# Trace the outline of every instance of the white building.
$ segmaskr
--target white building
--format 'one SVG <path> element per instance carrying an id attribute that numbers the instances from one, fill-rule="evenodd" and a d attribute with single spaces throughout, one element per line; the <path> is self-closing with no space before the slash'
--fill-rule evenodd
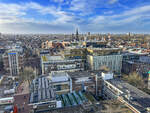
<path id="1" fill-rule="evenodd" d="M 68 71 L 66 72 L 71 71 L 75 71 L 84 70 L 84 63 L 82 59 L 66 59 L 61 56 L 56 56 L 44 55 L 46 56 L 41 56 L 41 60 L 42 74 L 46 74 L 49 73 L 53 71 L 58 71 L 56 72 L 61 71 Z"/>
<path id="2" fill-rule="evenodd" d="M 9 62 L 10 70 L 10 74 L 13 75 L 18 75 L 19 74 L 19 70 L 18 57 L 18 53 L 16 52 L 9 52 L 8 55 Z"/>
<path id="3" fill-rule="evenodd" d="M 101 75 L 103 80 L 106 80 L 113 79 L 113 75 L 114 77 L 113 73 L 109 72 L 106 73 L 102 72 Z"/>
<path id="4" fill-rule="evenodd" d="M 10 50 L 9 50 L 3 55 L 4 69 L 8 72 L 9 72 L 11 76 L 15 76 L 18 75 L 21 70 L 22 70 L 23 66 L 23 58 L 24 56 L 17 51 L 16 51 L 12 49 Z"/>
<path id="5" fill-rule="evenodd" d="M 63 72 L 52 72 L 48 78 L 51 80 L 52 84 L 54 87 L 57 94 L 72 93 L 72 81 L 71 77 L 67 74 L 69 73 Z"/>

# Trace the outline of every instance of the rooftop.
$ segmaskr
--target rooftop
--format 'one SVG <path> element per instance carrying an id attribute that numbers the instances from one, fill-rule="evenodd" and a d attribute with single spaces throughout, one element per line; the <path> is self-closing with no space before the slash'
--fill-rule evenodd
<path id="1" fill-rule="evenodd" d="M 93 48 L 89 48 L 87 49 L 98 50 L 122 50 L 119 48 L 95 48 L 91 47 Z"/>
<path id="2" fill-rule="evenodd" d="M 46 62 L 53 63 L 68 63 L 71 62 L 69 63 L 77 61 L 82 61 L 82 59 L 66 59 L 61 56 L 51 56 L 48 55 L 40 57 L 42 58 L 42 61 L 48 63 Z"/>
<path id="3" fill-rule="evenodd" d="M 114 55 L 119 54 L 120 54 L 121 50 L 120 48 L 87 48 L 88 54 L 93 55 L 111 55 L 116 54 Z"/>
<path id="4" fill-rule="evenodd" d="M 58 109 L 51 111 L 47 111 L 41 113 L 85 113 L 81 111 L 83 111 L 83 108 L 81 106 L 77 106 L 75 107 L 71 107 L 67 108 L 69 107 L 65 108 Z"/>
<path id="5" fill-rule="evenodd" d="M 59 82 L 68 81 L 69 79 L 69 77 L 67 73 L 65 72 L 53 72 L 50 77 L 51 81 L 54 82 Z"/>
<path id="6" fill-rule="evenodd" d="M 112 79 L 107 81 L 109 82 L 122 91 L 126 94 L 127 91 L 129 91 L 132 98 L 132 99 L 128 102 L 140 111 L 142 112 L 148 107 L 150 107 L 150 95 L 149 95 L 146 93 L 127 83 L 121 80 L 117 79 Z"/>
<path id="7" fill-rule="evenodd" d="M 72 78 L 87 77 L 91 77 L 91 72 L 85 71 L 79 71 L 75 72 L 68 72 L 69 76 Z"/>
<path id="8" fill-rule="evenodd" d="M 50 80 L 45 77 L 41 76 L 42 77 L 37 78 L 32 81 L 32 83 L 30 87 L 30 103 L 36 103 L 48 101 L 55 99 L 55 91 L 54 93 L 53 87 Z"/>
<path id="9" fill-rule="evenodd" d="M 127 50 L 130 54 L 131 53 L 142 55 L 147 55 L 148 53 L 149 52 L 144 52 L 142 48 L 135 48 Z"/>
<path id="10" fill-rule="evenodd" d="M 52 61 L 63 60 L 62 56 L 52 56 L 46 55 L 48 56 L 42 56 L 42 60 L 46 62 L 47 61 Z"/>
<path id="11" fill-rule="evenodd" d="M 47 106 L 44 107 L 42 113 L 54 113 L 52 112 L 56 113 L 59 112 L 64 113 L 68 113 L 69 111 L 71 112 L 80 113 L 80 109 L 77 110 L 77 109 L 74 111 L 75 108 L 79 108 L 82 106 L 80 105 L 87 104 L 85 105 L 89 104 L 89 101 L 86 96 L 85 93 L 80 91 L 78 92 L 73 91 L 73 93 L 69 93 L 65 94 L 57 95 L 56 98 L 57 101 L 61 101 L 62 103 L 62 104 L 61 108 L 57 109 L 53 109 L 53 110 L 48 108 Z M 41 111 L 41 110 L 37 108 L 36 111 L 36 113 L 40 113 Z"/>

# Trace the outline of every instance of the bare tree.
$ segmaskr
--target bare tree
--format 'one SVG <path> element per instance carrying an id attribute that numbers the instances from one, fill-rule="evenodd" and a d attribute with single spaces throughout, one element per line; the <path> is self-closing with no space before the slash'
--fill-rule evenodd
<path id="1" fill-rule="evenodd" d="M 23 72 L 20 73 L 20 79 L 23 83 L 23 81 L 28 81 L 29 84 L 31 84 L 31 82 L 35 77 L 36 76 L 34 72 L 33 68 L 29 67 L 25 67 L 23 71 Z"/>
<path id="2" fill-rule="evenodd" d="M 130 73 L 128 76 L 124 76 L 124 80 L 126 80 L 131 84 L 139 88 L 145 87 L 144 79 L 137 73 L 135 72 Z"/>
<path id="3" fill-rule="evenodd" d="M 100 70 L 104 71 L 108 71 L 107 72 L 111 70 L 106 66 L 104 65 L 100 67 Z"/>

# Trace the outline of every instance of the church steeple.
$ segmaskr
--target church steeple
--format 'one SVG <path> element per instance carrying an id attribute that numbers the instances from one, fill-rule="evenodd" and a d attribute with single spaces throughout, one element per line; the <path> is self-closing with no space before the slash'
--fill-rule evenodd
<path id="1" fill-rule="evenodd" d="M 78 28 L 76 30 L 76 40 L 79 41 L 79 37 Z"/>

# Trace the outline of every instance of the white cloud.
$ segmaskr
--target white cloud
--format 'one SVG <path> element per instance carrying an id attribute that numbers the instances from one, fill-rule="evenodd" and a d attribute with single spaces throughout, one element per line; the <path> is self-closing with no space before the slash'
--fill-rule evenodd
<path id="1" fill-rule="evenodd" d="M 140 15 L 138 14 L 142 15 L 146 13 L 149 13 L 150 11 L 150 5 L 145 5 L 147 6 L 143 6 L 132 9 L 126 11 L 121 14 L 117 15 L 113 15 L 112 17 L 123 17 L 135 15 Z"/>
<path id="2" fill-rule="evenodd" d="M 93 17 L 90 19 L 93 24 L 96 24 L 104 22 L 106 18 L 105 16 L 98 16 L 94 19 Z"/>
<path id="3" fill-rule="evenodd" d="M 0 16 L 6 17 L 9 16 L 9 17 L 12 16 L 21 16 L 26 14 L 26 13 L 22 11 L 26 9 L 25 8 L 20 6 L 21 5 L 13 4 L 6 4 L 0 3 Z"/>
<path id="4" fill-rule="evenodd" d="M 104 4 L 104 0 L 72 0 L 70 6 L 69 10 L 74 11 L 80 13 L 79 15 L 82 16 L 88 15 L 93 13 L 95 8 L 97 8 L 97 7 L 101 5 L 99 4 Z"/>
<path id="5" fill-rule="evenodd" d="M 57 3 L 61 3 L 65 1 L 63 0 L 52 0 Z"/>
<path id="6" fill-rule="evenodd" d="M 109 4 L 113 4 L 119 1 L 117 0 L 109 0 L 108 4 L 109 2 Z"/>
<path id="7" fill-rule="evenodd" d="M 38 12 L 44 15 L 50 14 L 51 15 L 55 17 L 56 17 L 56 21 L 55 19 L 52 23 L 64 23 L 71 20 L 72 18 L 73 17 L 67 14 L 67 13 L 63 11 L 59 8 L 57 8 L 53 6 L 47 6 L 49 7 L 42 6 L 36 3 L 30 3 L 26 5 L 28 8 L 36 9 Z"/>
<path id="8" fill-rule="evenodd" d="M 111 10 L 112 11 L 107 11 L 103 13 L 105 14 L 111 14 L 115 12 Z"/>
<path id="9" fill-rule="evenodd" d="M 75 11 L 84 11 L 85 9 L 86 7 L 87 9 L 86 2 L 84 1 L 76 0 L 72 0 L 70 10 Z"/>
<path id="10" fill-rule="evenodd" d="M 58 24 L 56 25 L 48 23 L 42 22 L 44 23 L 40 22 L 41 23 L 36 22 L 32 23 L 34 22 L 22 22 L 24 23 L 20 22 L 22 23 L 10 23 L 0 24 L 1 28 L 0 26 L 0 31 L 4 33 L 67 33 L 65 32 L 69 33 L 69 32 L 73 31 L 74 27 L 72 24 Z"/>
<path id="11" fill-rule="evenodd" d="M 30 20 L 28 21 L 34 20 L 29 18 L 23 19 L 26 14 L 27 16 L 27 11 L 31 9 L 32 9 L 39 13 L 43 15 L 51 15 L 57 19 L 54 20 L 50 22 L 53 23 L 61 23 L 59 24 L 64 23 L 68 22 L 66 21 L 71 21 L 73 17 L 72 16 L 67 14 L 66 12 L 60 10 L 62 9 L 58 8 L 57 8 L 53 6 L 48 6 L 46 7 L 34 2 L 28 2 L 30 3 L 20 4 L 10 4 L 0 3 L 0 23 L 15 22 L 15 21 L 18 22 L 19 20 L 22 21 L 24 20 L 26 23 L 26 20 Z"/>
<path id="12" fill-rule="evenodd" d="M 26 13 L 24 10 L 27 8 L 21 6 L 17 4 L 8 4 L 0 3 L 0 23 L 5 23 L 18 21 L 18 19 L 27 14 Z"/>
<path id="13" fill-rule="evenodd" d="M 150 9 L 150 5 L 146 5 L 148 6 L 144 6 L 128 10 L 129 11 L 125 11 L 121 14 L 117 14 L 108 16 L 103 15 L 95 17 L 97 18 L 94 17 L 92 22 L 94 23 L 98 23 L 102 21 L 103 21 L 103 23 L 107 21 L 110 23 L 113 23 L 113 25 L 118 24 L 123 24 L 128 23 L 136 21 L 134 20 L 142 19 L 143 16 L 149 17 L 150 13 L 149 15 Z"/>
<path id="14" fill-rule="evenodd" d="M 37 30 L 37 32 L 44 32 L 44 29 L 46 32 L 46 28 L 53 31 L 53 33 L 55 29 L 60 30 L 60 29 L 64 29 L 65 31 L 65 27 L 68 30 L 74 26 L 74 23 L 70 23 L 68 22 L 73 20 L 73 15 L 68 14 L 67 12 L 63 11 L 59 8 L 57 8 L 53 6 L 48 6 L 46 7 L 34 2 L 28 2 L 30 3 L 20 4 L 10 4 L 0 3 L 0 23 L 1 29 L 0 27 L 1 32 L 12 32 L 15 28 L 15 32 L 24 32 L 29 32 L 28 28 L 29 29 L 30 29 L 32 33 L 32 29 L 29 28 L 33 28 L 33 32 L 35 32 Z M 38 18 L 34 18 L 34 16 L 28 17 L 29 18 L 25 17 L 28 16 L 28 11 L 31 11 L 29 10 L 33 10 L 37 13 L 39 13 L 39 15 L 44 16 L 50 15 L 56 19 L 50 20 L 38 20 Z M 43 28 L 43 30 L 38 30 L 39 29 L 40 29 Z M 35 26 L 35 27 L 33 26 L 34 24 Z M 38 27 L 40 28 L 35 28 Z M 45 25 L 45 29 L 44 27 Z M 21 30 L 22 28 L 22 31 Z"/>
<path id="15" fill-rule="evenodd" d="M 9 25 L 12 26 L 12 25 L 15 27 L 11 27 L 10 26 L 9 31 L 16 29 L 27 29 L 27 27 L 33 28 L 36 32 L 36 30 L 39 32 L 41 31 L 36 29 L 38 29 L 33 26 L 34 25 L 37 27 L 41 27 L 42 29 L 46 31 L 46 28 L 50 30 L 54 29 L 61 30 L 59 29 L 64 29 L 68 30 L 73 28 L 75 26 L 83 27 L 85 29 L 90 29 L 88 28 L 95 29 L 104 29 L 108 28 L 109 29 L 115 26 L 120 26 L 124 27 L 126 25 L 131 23 L 132 24 L 136 23 L 137 24 L 141 22 L 144 17 L 141 16 L 146 16 L 147 20 L 148 19 L 150 18 L 150 13 L 149 15 L 150 9 L 150 5 L 143 6 L 131 9 L 129 9 L 119 14 L 115 14 L 115 11 L 110 10 L 102 13 L 100 12 L 101 15 L 97 15 L 93 14 L 94 12 L 94 8 L 98 7 L 99 5 L 97 4 L 103 4 L 105 0 L 89 0 L 91 1 L 83 0 L 72 0 L 71 5 L 67 10 L 61 9 L 61 5 L 60 7 L 52 6 L 53 5 L 44 6 L 35 2 L 30 2 L 23 4 L 24 3 L 16 4 L 10 3 L 8 4 L 4 3 L 0 3 L 0 24 L 4 28 L 8 27 Z M 32 10 L 39 15 L 47 17 L 47 15 L 50 16 L 46 19 L 40 20 L 38 18 L 34 18 L 34 16 L 27 14 Z M 110 5 L 117 2 L 119 0 L 109 0 L 111 1 Z M 63 0 L 57 0 L 54 2 L 61 2 L 65 0 Z M 90 16 L 86 18 L 83 16 L 88 16 L 86 15 Z M 1 30 L 2 32 L 3 30 L 1 26 Z M 53 19 L 50 18 L 52 17 Z"/>

